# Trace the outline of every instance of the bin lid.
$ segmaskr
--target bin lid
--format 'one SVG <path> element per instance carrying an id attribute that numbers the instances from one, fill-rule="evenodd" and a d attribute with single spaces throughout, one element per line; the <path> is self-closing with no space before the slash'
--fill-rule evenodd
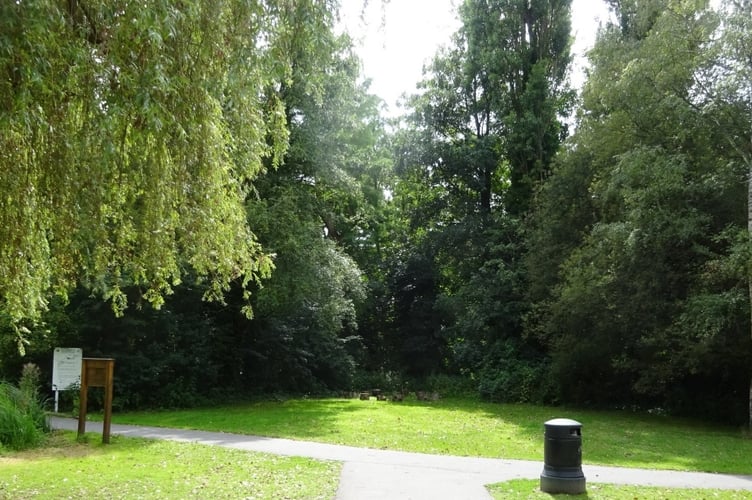
<path id="1" fill-rule="evenodd" d="M 545 422 L 544 425 L 548 427 L 582 427 L 581 423 L 571 419 L 563 418 L 556 418 Z"/>

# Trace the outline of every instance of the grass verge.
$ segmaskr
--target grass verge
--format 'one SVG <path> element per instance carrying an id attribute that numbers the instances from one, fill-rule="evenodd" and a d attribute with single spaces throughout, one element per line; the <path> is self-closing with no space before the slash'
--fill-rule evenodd
<path id="1" fill-rule="evenodd" d="M 540 492 L 539 481 L 531 480 L 513 480 L 506 482 L 489 485 L 487 488 L 494 499 L 502 500 L 549 500 L 556 498 L 571 500 L 637 500 L 641 499 L 682 500 L 712 499 L 723 500 L 736 500 L 752 498 L 752 492 L 746 491 L 694 489 L 672 489 L 666 488 L 601 484 L 595 483 L 587 485 L 587 493 L 580 495 L 551 494 Z"/>
<path id="2" fill-rule="evenodd" d="M 652 415 L 567 409 L 525 405 L 499 405 L 467 399 L 450 399 L 433 402 L 406 401 L 402 402 L 367 401 L 340 399 L 310 399 L 279 402 L 259 402 L 216 408 L 116 414 L 113 422 L 145 425 L 220 431 L 297 439 L 372 448 L 467 456 L 543 460 L 543 423 L 551 418 L 564 417 L 575 419 L 583 424 L 583 463 L 661 469 L 752 474 L 752 442 L 738 429 L 714 427 L 691 421 Z"/>
<path id="3" fill-rule="evenodd" d="M 300 458 L 283 457 L 197 444 L 114 437 L 109 445 L 101 445 L 100 436 L 91 434 L 82 442 L 77 441 L 73 432 L 54 432 L 44 448 L 22 452 L 0 455 L 0 498 L 17 499 L 104 498 L 182 499 L 186 498 L 333 499 L 337 487 L 341 464 Z"/>

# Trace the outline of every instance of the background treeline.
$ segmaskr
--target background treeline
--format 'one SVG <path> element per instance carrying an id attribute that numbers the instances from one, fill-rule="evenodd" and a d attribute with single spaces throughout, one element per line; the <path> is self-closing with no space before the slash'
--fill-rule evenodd
<path id="1" fill-rule="evenodd" d="M 379 100 L 368 93 L 348 37 L 336 34 L 334 17 L 326 15 L 334 6 L 304 2 L 287 19 L 314 36 L 289 39 L 283 46 L 292 71 L 275 89 L 283 106 L 289 146 L 278 166 L 269 157 L 245 198 L 246 218 L 264 252 L 273 256 L 274 270 L 248 293 L 238 280 L 227 290 L 224 303 L 201 300 L 212 287 L 203 277 L 187 275 L 158 310 L 145 303 L 146 291 L 136 283 L 123 287 L 129 305 L 121 318 L 89 288 L 81 286 L 65 301 L 51 300 L 42 322 L 23 332 L 26 356 L 19 356 L 17 328 L 9 314 L 2 316 L 0 378 L 17 379 L 23 363 L 33 361 L 49 372 L 54 346 L 82 347 L 85 355 L 116 357 L 116 407 L 121 408 L 186 406 L 270 393 L 326 394 L 374 387 L 473 391 L 490 400 L 654 409 L 737 424 L 749 422 L 752 355 L 750 315 L 749 176 L 752 165 L 752 18 L 750 3 L 727 1 L 717 11 L 694 0 L 611 0 L 612 22 L 601 27 L 581 94 L 570 88 L 570 0 L 466 0 L 460 8 L 462 26 L 426 68 L 418 93 L 406 100 L 408 113 L 399 120 L 385 121 Z"/>

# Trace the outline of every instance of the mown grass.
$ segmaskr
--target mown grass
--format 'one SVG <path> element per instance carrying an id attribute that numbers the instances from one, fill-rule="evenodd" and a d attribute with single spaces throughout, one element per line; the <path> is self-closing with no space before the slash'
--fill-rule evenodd
<path id="1" fill-rule="evenodd" d="M 687 420 L 625 412 L 607 412 L 520 405 L 497 405 L 470 399 L 450 399 L 433 402 L 406 401 L 402 402 L 366 401 L 342 399 L 309 399 L 278 402 L 259 402 L 222 407 L 174 411 L 115 414 L 113 422 L 220 431 L 315 441 L 363 447 L 466 456 L 543 460 L 543 423 L 551 418 L 564 417 L 575 419 L 583 424 L 583 463 L 661 469 L 752 474 L 752 442 L 738 429 L 715 427 Z"/>
<path id="2" fill-rule="evenodd" d="M 301 458 L 283 457 L 197 444 L 129 438 L 113 436 L 109 445 L 102 445 L 100 436 L 88 434 L 86 442 L 78 442 L 73 433 L 55 432 L 44 447 L 34 450 L 0 455 L 0 499 L 108 498 L 179 499 L 189 498 L 332 499 L 336 491 L 341 465 L 335 462 L 324 462 Z"/>
<path id="3" fill-rule="evenodd" d="M 549 500 L 553 498 L 571 500 L 648 500 L 652 499 L 671 500 L 696 500 L 700 499 L 729 500 L 748 499 L 752 498 L 752 492 L 747 491 L 668 488 L 598 484 L 587 484 L 587 493 L 580 495 L 548 494 L 540 491 L 539 482 L 534 480 L 515 480 L 488 486 L 489 491 L 495 500 Z"/>

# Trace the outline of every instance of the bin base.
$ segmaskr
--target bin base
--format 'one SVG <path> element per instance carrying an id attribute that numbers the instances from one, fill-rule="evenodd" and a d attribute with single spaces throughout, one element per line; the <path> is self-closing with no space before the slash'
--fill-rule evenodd
<path id="1" fill-rule="evenodd" d="M 540 477 L 540 488 L 542 492 L 548 493 L 581 494 L 586 492 L 586 479 L 584 476 L 580 477 L 562 477 L 550 476 L 543 473 Z"/>

